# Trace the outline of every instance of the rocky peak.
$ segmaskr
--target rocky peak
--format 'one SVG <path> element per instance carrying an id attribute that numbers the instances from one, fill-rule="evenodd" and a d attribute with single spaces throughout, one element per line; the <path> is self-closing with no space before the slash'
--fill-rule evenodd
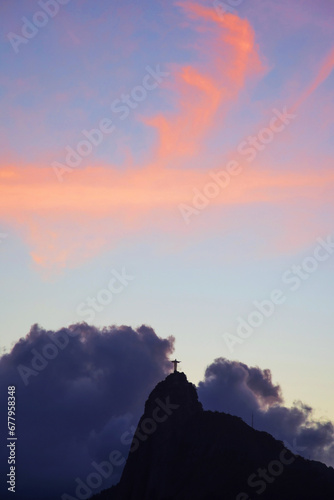
<path id="1" fill-rule="evenodd" d="M 198 397 L 196 388 L 192 383 L 188 382 L 186 375 L 182 372 L 174 372 L 167 376 L 165 380 L 159 382 L 150 394 L 145 404 L 145 409 L 143 417 L 147 416 L 150 417 L 157 406 L 157 400 L 164 402 L 168 401 L 175 406 L 178 405 L 177 412 L 179 418 L 181 413 L 184 416 L 189 416 L 203 410 L 202 404 L 198 401 Z"/>

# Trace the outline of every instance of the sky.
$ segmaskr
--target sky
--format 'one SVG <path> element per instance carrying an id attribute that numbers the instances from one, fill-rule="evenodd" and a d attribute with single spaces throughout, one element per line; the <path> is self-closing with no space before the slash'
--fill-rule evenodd
<path id="1" fill-rule="evenodd" d="M 334 419 L 332 310 L 334 257 L 333 196 L 334 177 L 333 164 L 334 7 L 332 2 L 255 0 L 153 2 L 64 0 L 51 2 L 23 0 L 20 5 L 2 1 L 0 59 L 1 140 L 0 257 L 2 285 L 1 308 L 3 352 L 9 352 L 35 323 L 50 332 L 82 322 L 96 328 L 125 325 L 135 330 L 142 325 L 153 328 L 159 338 L 175 337 L 173 356 L 177 356 L 186 375 L 196 384 L 203 380 L 206 368 L 220 358 L 270 370 L 275 384 L 279 384 L 289 407 L 297 400 L 312 408 L 317 418 Z"/>

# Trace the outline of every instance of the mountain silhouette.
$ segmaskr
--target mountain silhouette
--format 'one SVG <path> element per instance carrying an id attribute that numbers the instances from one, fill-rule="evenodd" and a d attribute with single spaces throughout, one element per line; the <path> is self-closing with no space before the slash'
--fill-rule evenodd
<path id="1" fill-rule="evenodd" d="M 218 412 L 204 411 L 198 398 L 195 386 L 187 381 L 185 373 L 175 372 L 168 376 L 154 388 L 146 402 L 144 413 L 140 419 L 119 484 L 93 496 L 94 500 L 249 500 L 258 499 L 264 500 L 315 500 L 334 499 L 334 469 L 319 462 L 304 459 L 288 450 L 281 441 L 276 440 L 268 433 L 255 430 L 238 417 Z"/>

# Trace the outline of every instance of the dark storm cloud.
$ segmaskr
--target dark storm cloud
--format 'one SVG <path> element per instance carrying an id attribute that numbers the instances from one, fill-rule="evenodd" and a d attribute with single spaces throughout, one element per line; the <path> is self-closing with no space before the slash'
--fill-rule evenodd
<path id="1" fill-rule="evenodd" d="M 257 367 L 251 367 L 236 361 L 229 361 L 223 358 L 218 358 L 206 369 L 204 381 L 199 383 L 198 390 L 199 398 L 205 409 L 216 410 L 230 413 L 241 417 L 246 422 L 250 424 L 253 413 L 254 419 L 254 427 L 259 430 L 267 431 L 285 443 L 293 451 L 308 458 L 320 460 L 330 465 L 334 465 L 334 427 L 332 422 L 320 422 L 314 420 L 312 408 L 300 402 L 296 402 L 291 408 L 284 406 L 280 387 L 273 384 L 270 370 L 262 370 Z"/>
<path id="2" fill-rule="evenodd" d="M 173 351 L 173 338 L 160 339 L 150 327 L 142 326 L 136 330 L 126 326 L 105 328 L 101 330 L 84 324 L 77 324 L 56 332 L 46 331 L 35 325 L 27 336 L 16 343 L 11 352 L 0 359 L 0 380 L 2 421 L 5 421 L 7 385 L 16 385 L 17 415 L 17 484 L 19 488 L 18 497 L 23 500 L 27 498 L 48 500 L 50 490 L 55 494 L 51 498 L 59 498 L 64 491 L 72 494 L 76 476 L 83 477 L 92 470 L 92 461 L 104 461 L 112 450 L 119 450 L 126 455 L 127 449 L 121 441 L 122 434 L 136 424 L 143 410 L 144 403 L 151 390 L 170 370 L 169 354 Z M 120 466 L 102 487 L 108 487 L 120 475 Z M 1 458 L 6 460 L 3 446 Z"/>

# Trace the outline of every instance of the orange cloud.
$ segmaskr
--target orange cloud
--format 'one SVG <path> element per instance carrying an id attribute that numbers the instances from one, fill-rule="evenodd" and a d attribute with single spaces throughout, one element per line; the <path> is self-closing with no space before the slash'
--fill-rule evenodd
<path id="1" fill-rule="evenodd" d="M 253 29 L 248 20 L 239 18 L 237 14 L 226 13 L 219 15 L 213 7 L 208 8 L 192 2 L 187 1 L 178 3 L 190 17 L 202 21 L 207 21 L 213 23 L 206 29 L 211 31 L 216 26 L 215 35 L 211 44 L 211 53 L 215 58 L 220 78 L 224 79 L 227 74 L 235 88 L 240 89 L 244 84 L 246 77 L 252 74 L 262 73 L 265 69 L 259 57 L 258 50 L 255 40 L 255 34 Z M 226 51 L 228 46 L 231 52 Z"/>
<path id="2" fill-rule="evenodd" d="M 247 20 L 240 19 L 237 15 L 227 14 L 221 19 L 213 8 L 206 8 L 190 2 L 178 3 L 188 17 L 199 22 L 196 26 L 200 31 L 210 30 L 210 35 L 200 39 L 201 47 L 196 47 L 197 51 L 205 53 L 205 65 L 202 60 L 199 64 L 201 70 L 192 65 L 184 66 L 177 70 L 175 76 L 175 90 L 178 102 L 179 110 L 173 114 L 160 114 L 144 121 L 158 130 L 160 146 L 157 153 L 161 161 L 172 158 L 192 156 L 199 151 L 203 139 L 209 131 L 214 122 L 216 112 L 220 107 L 229 105 L 243 87 L 247 76 L 256 73 L 261 73 L 264 69 L 260 61 L 255 41 L 254 31 Z"/>
<path id="3" fill-rule="evenodd" d="M 193 158 L 200 150 L 203 140 L 213 127 L 218 109 L 224 112 L 242 88 L 250 75 L 265 71 L 259 59 L 253 30 L 248 21 L 227 13 L 221 19 L 213 8 L 206 8 L 190 2 L 180 4 L 187 17 L 195 22 L 194 28 L 207 34 L 197 49 L 205 54 L 205 62 L 199 57 L 199 63 L 176 68 L 174 92 L 177 97 L 177 111 L 173 113 L 164 112 L 143 121 L 156 128 L 159 134 L 159 146 L 150 164 L 142 168 L 129 168 L 125 164 L 121 170 L 113 165 L 95 165 L 66 175 L 66 182 L 59 183 L 50 166 L 41 168 L 31 165 L 9 165 L 0 169 L 0 213 L 2 220 L 10 223 L 25 235 L 34 262 L 43 268 L 74 266 L 99 253 L 101 249 L 114 247 L 122 238 L 149 230 L 174 233 L 179 239 L 199 227 L 193 222 L 190 229 L 185 225 L 178 207 L 182 204 L 194 205 L 194 187 L 203 192 L 212 180 L 204 164 L 202 169 L 190 168 L 177 168 L 176 159 Z M 300 200 L 316 204 L 331 200 L 327 190 L 334 186 L 334 174 L 328 168 L 319 173 L 293 173 L 293 164 L 289 173 L 278 173 L 273 169 L 260 170 L 247 164 L 241 175 L 232 178 L 228 187 L 220 189 L 216 197 L 210 200 L 210 204 L 220 216 L 225 207 L 244 206 L 260 203 L 267 205 L 298 205 Z M 328 75 L 333 65 L 334 56 L 330 55 L 305 95 L 309 95 Z M 215 170 L 223 169 L 217 158 Z M 295 227 L 291 227 L 291 233 L 295 232 Z"/>
<path id="4" fill-rule="evenodd" d="M 211 124 L 213 117 L 221 102 L 223 91 L 219 89 L 216 83 L 213 79 L 206 75 L 202 74 L 194 68 L 186 65 L 176 77 L 180 106 L 180 110 L 176 116 L 170 117 L 160 114 L 150 119 L 146 119 L 145 123 L 158 128 L 160 139 L 160 144 L 158 152 L 158 156 L 162 159 L 172 156 L 192 156 L 198 149 L 198 142 L 203 135 L 208 129 Z"/>
<path id="5" fill-rule="evenodd" d="M 122 172 L 103 166 L 79 170 L 68 176 L 68 182 L 63 184 L 57 181 L 51 169 L 43 169 L 30 166 L 25 168 L 9 167 L 0 172 L 1 197 L 0 202 L 1 219 L 25 231 L 26 240 L 32 249 L 31 254 L 35 263 L 45 267 L 55 266 L 59 268 L 76 265 L 95 255 L 106 246 L 112 246 L 128 235 L 158 226 L 162 232 L 167 228 L 180 236 L 187 230 L 178 209 L 179 203 L 193 206 L 194 186 L 203 192 L 212 180 L 207 171 L 183 170 L 150 166 L 141 170 L 132 169 Z M 317 203 L 325 201 L 324 188 L 334 187 L 334 173 L 330 171 L 320 174 L 277 174 L 267 171 L 251 170 L 247 167 L 242 174 L 233 178 L 227 188 L 221 188 L 217 196 L 209 204 L 221 208 L 225 206 L 249 205 L 254 203 L 275 204 L 294 203 L 298 200 L 306 198 Z M 192 227 L 196 229 L 196 221 L 192 222 Z"/>
<path id="6" fill-rule="evenodd" d="M 139 211 L 153 210 L 160 207 L 168 209 L 180 203 L 190 201 L 193 187 L 200 189 L 212 180 L 209 171 L 202 170 L 162 168 L 151 166 L 141 169 L 131 169 L 121 172 L 108 166 L 100 166 L 74 171 L 72 175 L 68 174 L 67 182 L 63 184 L 58 182 L 51 169 L 47 168 L 42 169 L 32 166 L 22 168 L 13 166 L 6 169 L 6 175 L 3 179 L 0 169 L 1 196 L 0 201 L 0 216 L 5 219 L 17 218 L 20 214 L 32 215 L 58 215 L 62 218 L 64 214 L 89 214 L 96 217 L 134 210 Z M 334 172 L 330 170 L 317 173 L 275 173 L 269 169 L 267 171 L 251 169 L 247 163 L 245 168 L 237 177 L 231 177 L 231 181 L 227 187 L 221 189 L 221 195 L 216 197 L 212 203 L 217 205 L 250 203 L 256 201 L 273 202 L 285 199 L 285 192 L 291 197 L 298 196 L 316 197 L 319 190 L 334 183 Z M 218 172 L 222 168 L 213 170 Z"/>
<path id="7" fill-rule="evenodd" d="M 330 75 L 333 70 L 334 66 L 334 47 L 333 47 L 322 63 L 315 78 L 311 83 L 305 90 L 301 95 L 294 105 L 292 106 L 291 110 L 294 111 L 304 103 L 311 95 Z"/>

